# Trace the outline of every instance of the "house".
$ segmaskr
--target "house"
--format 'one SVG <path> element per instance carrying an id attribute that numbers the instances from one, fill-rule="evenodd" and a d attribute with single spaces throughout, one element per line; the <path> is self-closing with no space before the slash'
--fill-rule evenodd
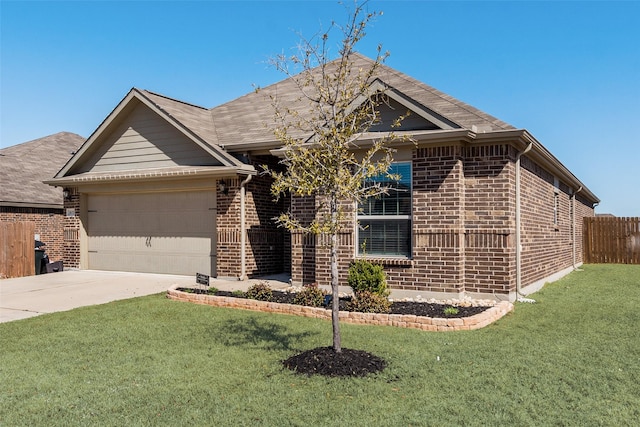
<path id="1" fill-rule="evenodd" d="M 299 92 L 291 79 L 285 80 L 209 110 L 144 90 L 132 89 L 49 184 L 64 187 L 71 193 L 64 206 L 75 210 L 75 233 L 67 234 L 65 263 L 82 268 L 182 274 L 205 273 L 220 277 L 250 277 L 289 272 L 294 283 L 329 282 L 329 256 L 322 240 L 277 228 L 272 219 L 286 209 L 303 216 L 313 212 L 316 202 L 308 197 L 274 201 L 269 193 L 270 178 L 259 174 L 261 164 L 277 167 L 280 143 L 268 128 L 274 114 L 269 95 L 276 95 L 280 104 L 296 107 Z M 409 109 L 412 113 L 398 132 L 410 134 L 415 142 L 397 143 L 394 167 L 407 191 L 396 192 L 354 210 L 352 221 L 341 232 L 340 272 L 344 278 L 350 261 L 363 255 L 384 266 L 391 288 L 450 296 L 475 294 L 513 300 L 517 294 L 536 290 L 545 282 L 569 271 L 582 262 L 582 217 L 592 216 L 599 199 L 529 132 L 510 125 L 387 66 L 381 66 L 371 87 L 384 92 L 389 97 L 381 112 L 384 121 L 358 140 L 365 143 L 388 131 L 389 118 Z M 372 60 L 355 53 L 355 66 L 367 67 Z"/>
<path id="2" fill-rule="evenodd" d="M 0 222 L 27 221 L 35 223 L 35 233 L 46 245 L 47 252 L 52 260 L 62 259 L 64 251 L 63 247 L 65 220 L 63 208 L 63 188 L 55 188 L 44 184 L 43 180 L 48 179 L 56 173 L 82 144 L 85 139 L 79 135 L 67 132 L 61 132 L 43 138 L 0 149 Z"/>

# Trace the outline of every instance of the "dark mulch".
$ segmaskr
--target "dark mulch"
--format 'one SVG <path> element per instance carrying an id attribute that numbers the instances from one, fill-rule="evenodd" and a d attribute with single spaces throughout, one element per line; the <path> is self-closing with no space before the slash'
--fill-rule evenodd
<path id="1" fill-rule="evenodd" d="M 336 353 L 332 347 L 319 347 L 295 355 L 282 362 L 285 367 L 299 374 L 310 375 L 320 375 L 334 377 L 360 377 L 383 370 L 386 366 L 385 360 L 365 351 L 348 349 L 343 348 L 340 353 Z M 459 313 L 447 315 L 444 311 L 449 305 L 419 302 L 406 302 L 392 302 L 390 314 L 400 314 L 442 318 L 453 318 L 468 317 L 482 312 L 489 307 L 456 307 Z M 272 302 L 294 304 L 295 294 L 281 291 L 273 291 Z M 212 295 L 244 298 L 244 296 L 225 291 L 218 291 Z M 347 310 L 346 306 L 348 298 L 340 299 L 340 310 Z M 207 293 L 203 290 L 190 290 L 188 291 Z"/>
<path id="2" fill-rule="evenodd" d="M 308 375 L 320 375 L 334 377 L 346 377 L 350 376 L 361 377 L 383 370 L 386 366 L 385 360 L 367 352 L 363 351 L 343 348 L 340 353 L 336 353 L 332 347 L 321 347 L 303 352 L 293 356 L 283 361 L 283 365 L 296 373 Z"/>

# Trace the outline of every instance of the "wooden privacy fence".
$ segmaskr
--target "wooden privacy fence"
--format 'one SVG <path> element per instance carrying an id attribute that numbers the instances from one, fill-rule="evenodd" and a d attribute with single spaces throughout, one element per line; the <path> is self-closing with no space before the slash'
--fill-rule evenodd
<path id="1" fill-rule="evenodd" d="M 583 237 L 584 263 L 609 263 L 632 264 L 640 264 L 640 217 L 619 218 L 615 217 L 584 217 Z"/>
<path id="2" fill-rule="evenodd" d="M 0 278 L 7 278 L 29 276 L 35 274 L 35 260 L 34 241 L 35 223 L 31 222 L 0 222 Z"/>

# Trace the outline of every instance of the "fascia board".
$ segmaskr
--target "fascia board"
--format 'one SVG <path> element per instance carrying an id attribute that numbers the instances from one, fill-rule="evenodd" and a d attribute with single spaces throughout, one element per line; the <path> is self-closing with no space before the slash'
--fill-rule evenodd
<path id="1" fill-rule="evenodd" d="M 455 123 L 439 115 L 416 102 L 410 97 L 392 87 L 387 85 L 387 89 L 381 92 L 402 105 L 411 111 L 417 114 L 424 119 L 438 126 L 443 130 L 450 130 L 462 127 L 458 125 L 454 126 L 451 123 Z"/>
<path id="2" fill-rule="evenodd" d="M 28 207 L 32 208 L 53 209 L 63 209 L 63 203 L 57 204 L 46 203 L 28 202 L 20 202 L 4 201 L 0 201 L 0 206 L 7 207 L 18 207 L 23 208 Z"/>
<path id="3" fill-rule="evenodd" d="M 141 181 L 149 182 L 158 181 L 202 178 L 216 178 L 227 177 L 231 175 L 257 175 L 257 171 L 252 166 L 240 168 L 228 166 L 226 167 L 213 167 L 198 169 L 194 167 L 188 170 L 172 170 L 168 171 L 156 170 L 125 171 L 100 174 L 91 174 L 57 178 L 45 181 L 43 183 L 53 186 L 75 186 L 87 184 L 140 182 Z"/>
<path id="4" fill-rule="evenodd" d="M 498 131 L 476 134 L 474 142 L 478 143 L 495 142 L 501 142 L 510 143 L 522 152 L 531 143 L 533 149 L 525 154 L 530 157 L 546 170 L 568 185 L 575 191 L 582 188 L 581 193 L 595 203 L 599 203 L 600 199 L 593 193 L 565 166 L 543 145 L 530 133 L 525 129 Z"/>

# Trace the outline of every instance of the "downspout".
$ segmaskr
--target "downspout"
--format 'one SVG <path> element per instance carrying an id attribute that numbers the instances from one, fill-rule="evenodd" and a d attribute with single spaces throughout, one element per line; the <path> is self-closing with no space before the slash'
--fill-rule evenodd
<path id="1" fill-rule="evenodd" d="M 534 142 L 530 142 L 524 151 L 517 153 L 515 165 L 516 167 L 515 188 L 516 196 L 515 217 L 516 253 L 516 299 L 530 302 L 534 301 L 523 298 L 521 291 L 522 283 L 521 285 L 522 277 L 522 265 L 521 254 L 522 250 L 521 245 L 521 174 L 520 170 L 521 156 L 525 154 L 531 150 Z"/>
<path id="2" fill-rule="evenodd" d="M 582 191 L 583 187 L 581 185 L 577 190 L 572 193 L 572 238 L 573 260 L 573 269 L 575 270 L 577 269 L 576 264 L 576 207 L 575 198 L 576 194 Z"/>
<path id="3" fill-rule="evenodd" d="M 241 231 L 240 241 L 241 249 L 241 273 L 239 278 L 240 282 L 248 279 L 246 271 L 246 234 L 245 205 L 246 186 L 252 178 L 252 175 L 247 175 L 247 177 L 241 182 L 240 187 L 240 225 Z"/>

